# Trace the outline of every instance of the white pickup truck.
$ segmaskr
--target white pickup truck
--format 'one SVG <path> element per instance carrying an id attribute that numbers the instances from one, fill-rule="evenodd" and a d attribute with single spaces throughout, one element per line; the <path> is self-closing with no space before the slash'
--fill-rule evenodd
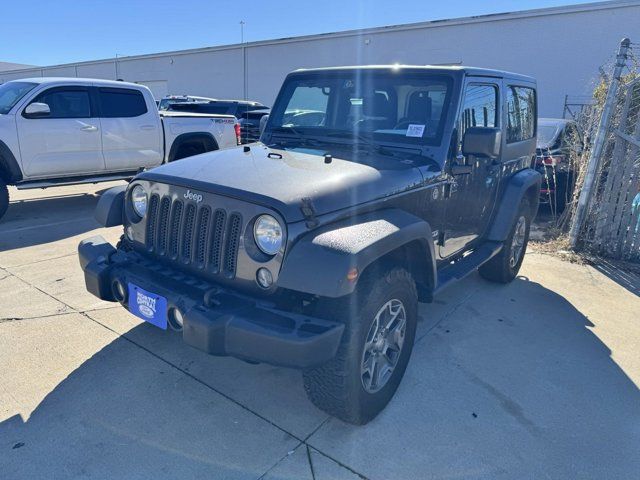
<path id="1" fill-rule="evenodd" d="M 5 214 L 9 201 L 7 185 L 14 185 L 19 189 L 35 188 L 126 179 L 135 175 L 138 171 L 197 154 L 233 146 L 239 144 L 239 126 L 234 116 L 168 112 L 159 113 L 154 99 L 148 87 L 131 83 L 90 79 L 66 78 L 35 78 L 8 82 L 0 86 L 0 218 Z"/>

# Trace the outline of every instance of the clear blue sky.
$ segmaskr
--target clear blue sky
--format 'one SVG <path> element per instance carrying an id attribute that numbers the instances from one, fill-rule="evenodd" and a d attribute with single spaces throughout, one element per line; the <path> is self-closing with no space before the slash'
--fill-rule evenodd
<path id="1" fill-rule="evenodd" d="M 586 0 L 443 0 L 179 0 L 43 0 L 32 2 L 14 1 L 2 1 L 0 27 L 0 61 L 40 65 L 47 65 L 113 57 L 118 55 L 131 55 L 236 43 L 240 41 L 240 21 L 245 20 L 245 41 L 252 41 L 370 27 L 582 3 L 590 3 Z"/>

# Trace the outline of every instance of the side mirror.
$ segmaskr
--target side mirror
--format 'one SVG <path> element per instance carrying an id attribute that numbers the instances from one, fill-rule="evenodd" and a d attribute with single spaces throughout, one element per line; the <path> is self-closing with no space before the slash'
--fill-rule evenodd
<path id="1" fill-rule="evenodd" d="M 496 158 L 499 156 L 501 143 L 501 129 L 497 128 L 481 127 L 471 127 L 466 130 L 463 139 L 462 148 L 462 152 L 465 156 L 470 155 L 483 157 Z"/>
<path id="2" fill-rule="evenodd" d="M 50 115 L 50 108 L 48 104 L 44 103 L 35 102 L 30 104 L 25 108 L 24 112 L 24 116 L 28 118 L 39 118 L 46 117 Z"/>
<path id="3" fill-rule="evenodd" d="M 264 115 L 260 118 L 259 127 L 260 136 L 262 136 L 269 118 L 269 115 Z"/>

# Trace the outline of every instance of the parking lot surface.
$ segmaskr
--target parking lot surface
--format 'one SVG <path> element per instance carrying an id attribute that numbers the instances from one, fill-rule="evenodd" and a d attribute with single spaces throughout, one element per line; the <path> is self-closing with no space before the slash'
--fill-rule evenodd
<path id="1" fill-rule="evenodd" d="M 547 255 L 528 253 L 519 278 L 507 287 L 488 283 L 475 274 L 448 290 L 432 304 L 421 306 L 417 338 L 411 362 L 397 395 L 379 417 L 364 427 L 349 426 L 320 412 L 305 398 L 300 372 L 210 356 L 184 345 L 179 335 L 145 324 L 114 304 L 102 302 L 86 292 L 75 249 L 81 239 L 99 233 L 115 243 L 121 229 L 100 230 L 92 215 L 100 192 L 111 185 L 94 185 L 12 193 L 13 201 L 0 229 L 0 477 L 10 479 L 130 478 L 301 479 L 525 478 L 638 479 L 640 462 L 640 296 L 594 267 L 571 264 Z"/>

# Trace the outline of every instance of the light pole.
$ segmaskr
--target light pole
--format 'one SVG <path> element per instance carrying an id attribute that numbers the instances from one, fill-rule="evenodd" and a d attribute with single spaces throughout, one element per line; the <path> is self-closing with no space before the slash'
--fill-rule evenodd
<path id="1" fill-rule="evenodd" d="M 246 21 L 242 20 L 238 23 L 240 24 L 241 42 L 241 46 L 243 66 L 243 99 L 247 100 L 248 81 L 247 76 L 247 61 L 246 48 L 244 44 L 244 27 Z"/>
<path id="2" fill-rule="evenodd" d="M 115 56 L 115 66 L 116 80 L 120 80 L 119 71 L 119 57 L 123 55 L 116 53 Z"/>

